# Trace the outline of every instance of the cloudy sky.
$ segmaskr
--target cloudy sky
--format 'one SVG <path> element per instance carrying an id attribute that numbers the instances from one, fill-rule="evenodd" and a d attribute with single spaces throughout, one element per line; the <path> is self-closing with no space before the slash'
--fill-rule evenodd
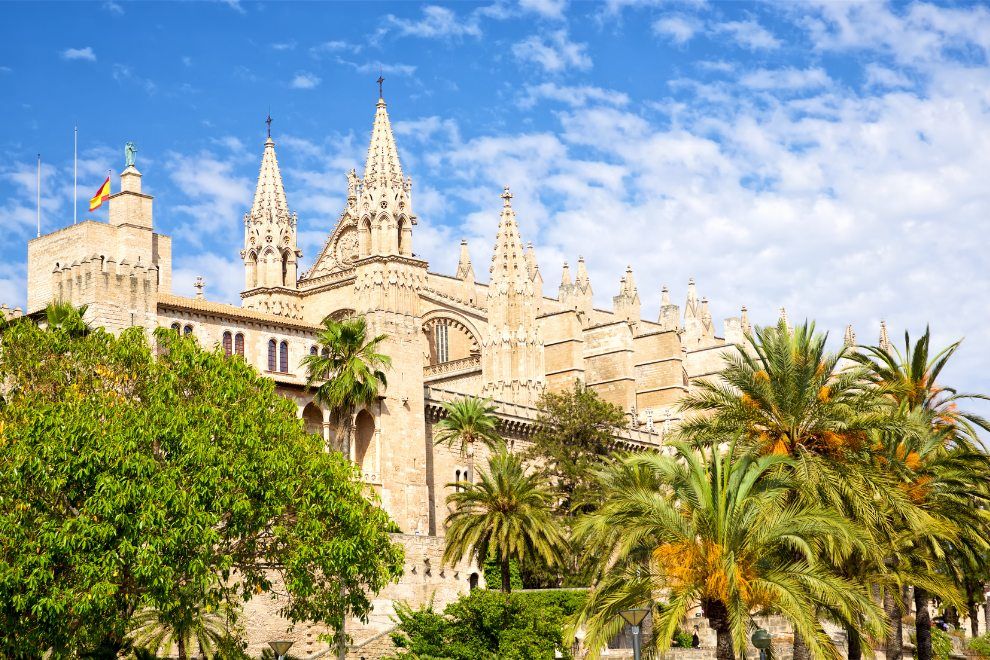
<path id="1" fill-rule="evenodd" d="M 79 217 L 109 168 L 122 169 L 124 141 L 136 141 L 145 190 L 155 195 L 155 227 L 175 238 L 175 288 L 187 294 L 197 274 L 205 276 L 209 297 L 238 301 L 243 214 L 250 205 L 269 107 L 291 208 L 300 215 L 300 242 L 308 264 L 343 208 L 346 171 L 364 160 L 381 71 L 405 171 L 414 178 L 415 250 L 441 272 L 453 272 L 459 238 L 468 238 L 478 277 L 485 277 L 504 184 L 511 185 L 524 239 L 535 242 L 547 292 L 555 291 L 563 261 L 586 256 L 598 305 L 609 307 L 627 263 L 634 269 L 646 317 L 655 318 L 663 283 L 681 303 L 690 276 L 710 302 L 716 322 L 747 305 L 756 323 L 773 322 L 781 305 L 793 321 L 813 317 L 837 339 L 851 322 L 860 341 L 875 341 L 882 318 L 895 336 L 931 325 L 939 342 L 967 338 L 951 376 L 962 388 L 986 390 L 990 359 L 990 275 L 985 257 L 990 221 L 990 9 L 978 3 L 733 2 L 494 0 L 480 4 L 149 3 L 122 2 L 8 5 L 0 58 L 0 230 L 0 301 L 24 304 L 26 242 L 35 232 L 35 157 L 42 153 L 43 232 L 72 223 L 72 130 L 79 126 Z"/>

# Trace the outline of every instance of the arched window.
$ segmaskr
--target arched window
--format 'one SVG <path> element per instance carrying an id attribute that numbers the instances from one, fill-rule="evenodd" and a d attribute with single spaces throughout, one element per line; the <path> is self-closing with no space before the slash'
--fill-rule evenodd
<path id="1" fill-rule="evenodd" d="M 441 321 L 436 325 L 434 330 L 435 334 L 435 349 L 438 363 L 444 363 L 448 361 L 449 357 L 449 338 L 448 327 L 446 323 Z"/>
<path id="2" fill-rule="evenodd" d="M 458 468 L 455 473 L 455 487 L 454 485 L 455 492 L 459 491 L 460 489 L 459 483 L 461 479 L 461 472 Z"/>
<path id="3" fill-rule="evenodd" d="M 310 355 L 316 355 L 318 354 L 318 350 L 317 346 L 313 345 L 310 349 Z"/>
<path id="4" fill-rule="evenodd" d="M 234 349 L 236 354 L 242 357 L 244 356 L 244 335 L 241 333 L 237 333 L 234 338 Z"/>
<path id="5" fill-rule="evenodd" d="M 173 322 L 170 326 L 172 330 L 176 331 L 177 333 L 181 332 L 181 324 L 177 322 Z"/>
<path id="6" fill-rule="evenodd" d="M 479 573 L 472 573 L 469 578 L 469 589 L 472 591 L 478 588 L 479 584 Z"/>
<path id="7" fill-rule="evenodd" d="M 280 346 L 279 357 L 279 371 L 283 373 L 288 373 L 289 357 L 289 347 L 287 341 L 282 341 Z"/>
<path id="8" fill-rule="evenodd" d="M 191 335 L 193 332 L 193 328 L 190 324 L 186 324 L 183 330 L 183 334 L 186 335 Z"/>
<path id="9" fill-rule="evenodd" d="M 323 358 L 329 357 L 329 348 L 325 347 L 324 347 L 321 352 L 322 357 L 325 357 Z"/>
<path id="10" fill-rule="evenodd" d="M 233 351 L 233 339 L 231 331 L 224 331 L 222 338 L 222 342 L 224 353 L 228 357 L 232 355 Z"/>
<path id="11" fill-rule="evenodd" d="M 276 353 L 277 349 L 277 343 L 275 339 L 270 339 L 268 346 L 268 358 L 267 371 L 272 372 L 276 371 L 277 361 Z"/>

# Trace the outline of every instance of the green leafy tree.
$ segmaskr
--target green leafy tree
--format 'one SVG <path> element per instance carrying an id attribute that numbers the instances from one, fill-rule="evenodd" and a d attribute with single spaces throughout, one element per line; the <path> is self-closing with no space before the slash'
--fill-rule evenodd
<path id="1" fill-rule="evenodd" d="M 225 358 L 221 350 L 203 351 L 192 340 L 163 329 L 156 333 L 157 359 L 142 328 L 133 328 L 115 336 L 100 330 L 81 335 L 61 325 L 44 330 L 29 322 L 9 326 L 0 340 L 0 381 L 4 388 L 0 414 L 0 647 L 11 657 L 33 656 L 40 649 L 50 649 L 54 657 L 123 648 L 131 616 L 145 607 L 160 612 L 163 624 L 177 630 L 198 611 L 270 591 L 276 577 L 288 593 L 282 613 L 292 621 L 317 620 L 339 629 L 344 613 L 363 617 L 370 609 L 369 597 L 401 574 L 402 551 L 384 532 L 390 523 L 387 514 L 368 496 L 352 465 L 304 432 L 293 403 L 276 394 L 274 385 L 241 360 Z"/>
<path id="2" fill-rule="evenodd" d="M 556 657 L 571 658 L 564 640 L 562 622 L 575 613 L 585 596 L 582 592 L 566 591 L 505 594 L 483 590 L 477 590 L 447 606 L 443 613 L 436 612 L 431 602 L 416 610 L 399 603 L 396 608 L 397 626 L 391 637 L 399 650 L 394 658 L 414 658 L 421 660 L 550 660 Z"/>
<path id="3" fill-rule="evenodd" d="M 563 516 L 570 516 L 578 511 L 592 506 L 597 499 L 594 493 L 595 483 L 594 474 L 613 453 L 615 433 L 627 425 L 626 415 L 616 406 L 602 399 L 592 390 L 576 380 L 572 389 L 560 392 L 545 392 L 538 402 L 537 430 L 530 439 L 532 445 L 526 450 L 525 458 L 534 462 L 534 466 L 560 493 L 555 509 Z"/>
<path id="4" fill-rule="evenodd" d="M 435 443 L 445 445 L 458 451 L 467 459 L 468 481 L 474 482 L 474 459 L 476 444 L 480 443 L 493 452 L 505 444 L 498 432 L 498 420 L 495 414 L 495 408 L 492 402 L 468 396 L 455 401 L 444 403 L 445 417 L 435 425 Z"/>
<path id="5" fill-rule="evenodd" d="M 305 356 L 301 362 L 307 370 L 307 385 L 316 388 L 315 400 L 332 410 L 340 424 L 338 437 L 339 451 L 349 454 L 353 418 L 360 408 L 372 405 L 387 385 L 386 370 L 391 366 L 391 358 L 378 352 L 387 335 L 380 335 L 369 338 L 365 319 L 359 318 L 336 321 L 328 316 L 323 322 L 317 341 L 323 347 L 323 351 Z"/>
<path id="6" fill-rule="evenodd" d="M 487 471 L 481 471 L 479 482 L 466 484 L 448 484 L 459 488 L 447 496 L 447 502 L 455 507 L 446 522 L 444 562 L 453 565 L 468 555 L 481 565 L 491 553 L 498 557 L 501 571 L 502 592 L 511 592 L 510 560 L 524 561 L 538 555 L 550 566 L 561 562 L 565 541 L 560 527 L 549 511 L 553 493 L 543 486 L 537 474 L 527 474 L 521 459 L 503 450 L 494 454 L 489 458 Z"/>
<path id="7" fill-rule="evenodd" d="M 797 486 L 780 467 L 793 459 L 777 455 L 759 457 L 730 450 L 696 449 L 677 442 L 675 455 L 648 454 L 630 457 L 602 470 L 602 506 L 579 521 L 576 531 L 591 555 L 599 558 L 603 570 L 576 622 L 587 627 L 586 642 L 593 651 L 602 648 L 621 627 L 620 611 L 634 607 L 653 607 L 653 634 L 648 642 L 657 651 L 666 650 L 689 609 L 699 603 L 717 637 L 716 657 L 727 660 L 744 651 L 754 614 L 773 612 L 783 615 L 806 641 L 815 658 L 837 658 L 839 654 L 817 619 L 820 608 L 829 608 L 873 635 L 882 630 L 882 616 L 864 586 L 841 577 L 819 554 L 819 547 L 846 551 L 857 544 L 863 530 L 842 517 L 820 507 L 794 505 L 788 496 Z M 668 602 L 654 609 L 656 593 L 664 593 Z"/>

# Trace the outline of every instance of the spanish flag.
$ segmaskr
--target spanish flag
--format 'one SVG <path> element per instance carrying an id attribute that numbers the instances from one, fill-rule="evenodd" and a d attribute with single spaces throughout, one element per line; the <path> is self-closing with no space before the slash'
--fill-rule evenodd
<path id="1" fill-rule="evenodd" d="M 100 207 L 104 201 L 108 200 L 110 196 L 110 177 L 108 176 L 94 196 L 91 199 L 89 205 L 89 210 L 93 211 Z"/>

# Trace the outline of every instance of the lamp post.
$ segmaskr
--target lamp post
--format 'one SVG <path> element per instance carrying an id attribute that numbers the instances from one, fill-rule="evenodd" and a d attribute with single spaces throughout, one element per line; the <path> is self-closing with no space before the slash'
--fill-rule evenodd
<path id="1" fill-rule="evenodd" d="M 284 660 L 284 658 L 293 644 L 293 641 L 283 640 L 278 640 L 274 641 L 270 641 L 269 644 L 276 656 L 277 660 Z"/>
<path id="2" fill-rule="evenodd" d="M 768 631 L 762 628 L 758 628 L 751 636 L 751 641 L 755 647 L 759 650 L 760 656 L 760 660 L 766 660 L 766 650 L 771 646 L 772 638 Z"/>
<path id="3" fill-rule="evenodd" d="M 640 660 L 641 656 L 640 626 L 650 610 L 646 608 L 634 608 L 627 610 L 621 611 L 620 614 L 626 623 L 631 626 L 633 638 L 633 642 L 634 660 Z"/>

